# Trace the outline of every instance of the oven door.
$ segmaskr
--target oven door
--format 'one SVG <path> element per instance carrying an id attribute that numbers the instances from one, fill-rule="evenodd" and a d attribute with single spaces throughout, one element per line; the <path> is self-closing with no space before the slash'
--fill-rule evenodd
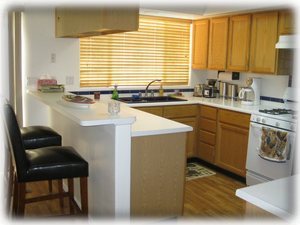
<path id="1" fill-rule="evenodd" d="M 262 127 L 268 128 L 268 126 L 255 123 L 251 122 L 250 125 L 250 129 L 249 134 L 247 155 L 246 166 L 247 174 L 255 174 L 255 176 L 260 177 L 264 180 L 271 180 L 289 176 L 292 174 L 293 154 L 295 135 L 296 134 L 292 132 L 288 132 L 288 140 L 287 147 L 288 155 L 286 161 L 281 162 L 273 161 L 260 157 L 259 152 L 260 145 L 261 143 Z M 285 132 L 287 131 L 280 129 L 271 127 L 272 129 Z"/>

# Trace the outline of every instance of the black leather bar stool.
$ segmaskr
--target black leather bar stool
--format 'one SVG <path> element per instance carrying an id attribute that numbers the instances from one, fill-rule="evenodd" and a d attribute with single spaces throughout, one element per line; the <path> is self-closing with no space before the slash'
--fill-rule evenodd
<path id="1" fill-rule="evenodd" d="M 62 139 L 61 135 L 57 133 L 57 132 L 50 128 L 45 126 L 26 126 L 28 127 L 24 127 L 20 128 L 23 142 L 25 150 L 45 147 L 54 146 L 61 146 L 62 144 Z M 53 188 L 52 187 L 52 180 L 48 180 L 48 184 L 49 192 L 52 192 Z M 62 182 L 58 180 L 58 187 L 60 191 L 62 188 Z M 61 206 L 63 206 L 63 202 L 61 200 Z"/>
<path id="2" fill-rule="evenodd" d="M 69 197 L 70 209 L 70 213 L 74 214 L 74 205 L 76 205 L 74 198 L 73 178 L 80 178 L 81 211 L 83 215 L 88 215 L 88 194 L 87 179 L 89 171 L 88 170 L 88 163 L 71 147 L 53 146 L 34 149 L 29 150 L 25 150 L 21 134 L 14 111 L 9 104 L 4 104 L 4 110 L 6 131 L 10 144 L 10 154 L 12 155 L 16 168 L 14 187 L 13 212 L 19 216 L 24 216 L 25 204 L 27 203 L 64 197 Z M 64 179 L 68 178 L 68 192 L 53 194 L 27 199 L 25 197 L 25 193 L 26 183 L 34 181 Z"/>
<path id="3" fill-rule="evenodd" d="M 28 127 L 24 127 L 20 128 L 24 146 L 25 149 L 32 149 L 51 146 L 61 146 L 62 142 L 62 138 L 60 134 L 57 133 L 57 132 L 50 128 L 45 126 L 26 126 Z"/>

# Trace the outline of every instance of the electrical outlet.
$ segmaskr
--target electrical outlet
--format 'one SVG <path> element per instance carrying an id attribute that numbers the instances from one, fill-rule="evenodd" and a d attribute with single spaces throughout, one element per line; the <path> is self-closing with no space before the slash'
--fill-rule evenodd
<path id="1" fill-rule="evenodd" d="M 51 53 L 51 63 L 55 63 L 56 61 L 56 54 L 55 53 Z"/>
<path id="2" fill-rule="evenodd" d="M 74 83 L 74 76 L 66 76 L 66 85 L 73 85 Z"/>

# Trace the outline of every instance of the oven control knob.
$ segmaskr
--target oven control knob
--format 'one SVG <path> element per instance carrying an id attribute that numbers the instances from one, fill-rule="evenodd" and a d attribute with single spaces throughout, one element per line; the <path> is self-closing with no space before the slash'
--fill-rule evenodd
<path id="1" fill-rule="evenodd" d="M 277 122 L 276 121 L 275 126 L 279 127 L 281 125 L 279 124 L 281 123 Z"/>
<path id="2" fill-rule="evenodd" d="M 263 124 L 264 122 L 265 124 L 266 120 L 264 118 L 261 120 Z"/>
<path id="3" fill-rule="evenodd" d="M 257 122 L 260 122 L 261 120 L 260 116 L 259 118 L 258 116 L 256 119 Z"/>

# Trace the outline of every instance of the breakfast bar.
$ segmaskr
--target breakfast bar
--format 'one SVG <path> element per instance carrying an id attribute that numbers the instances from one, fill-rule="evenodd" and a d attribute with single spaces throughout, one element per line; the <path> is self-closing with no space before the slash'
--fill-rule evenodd
<path id="1" fill-rule="evenodd" d="M 31 125 L 46 125 L 51 127 L 62 135 L 64 145 L 72 145 L 89 163 L 90 170 L 89 179 L 89 198 L 90 218 L 105 217 L 128 218 L 132 216 L 149 216 L 172 217 L 182 214 L 185 160 L 185 133 L 193 129 L 189 126 L 159 117 L 130 108 L 122 103 L 119 115 L 112 116 L 107 113 L 107 101 L 99 101 L 87 108 L 77 108 L 66 106 L 60 103 L 63 93 L 50 93 L 28 92 L 26 100 L 31 107 L 27 109 L 26 124 Z M 153 211 L 155 203 L 163 204 L 166 197 L 171 207 L 161 213 Z M 79 201 L 78 185 L 75 180 L 75 200 Z M 157 186 L 149 189 L 148 185 L 151 180 L 156 179 Z M 163 188 L 158 185 L 166 185 L 168 194 L 162 193 Z M 165 182 L 164 176 L 173 176 L 169 182 Z M 170 159 L 170 163 L 164 163 L 164 159 Z M 148 209 L 140 204 L 148 204 Z M 155 195 L 155 191 L 159 194 L 151 197 L 151 193 Z M 40 109 L 37 114 L 36 108 Z M 168 187 L 173 188 L 170 192 Z M 146 190 L 148 194 L 144 195 Z M 151 167 L 155 167 L 152 171 Z"/>

